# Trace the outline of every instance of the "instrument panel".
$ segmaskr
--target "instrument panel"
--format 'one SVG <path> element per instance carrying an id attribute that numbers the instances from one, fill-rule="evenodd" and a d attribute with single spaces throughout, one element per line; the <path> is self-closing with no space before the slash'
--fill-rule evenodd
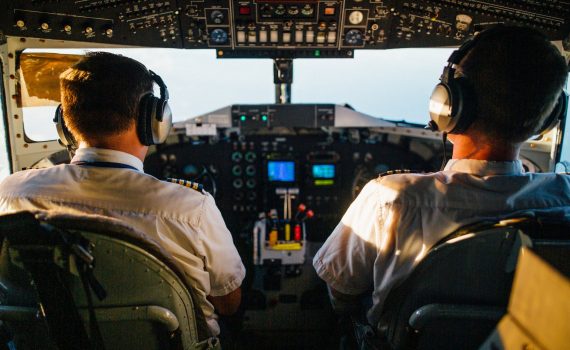
<path id="1" fill-rule="evenodd" d="M 529 26 L 543 31 L 553 40 L 567 39 L 570 31 L 570 2 L 566 0 L 537 1 L 533 0 L 504 1 L 500 0 L 439 0 L 417 1 L 373 0 L 138 0 L 39 0 L 25 1 L 7 0 L 0 3 L 0 38 L 7 36 L 34 37 L 99 43 L 192 49 L 215 49 L 219 58 L 251 57 L 296 58 L 353 57 L 355 49 L 379 49 L 458 45 L 464 38 L 480 28 L 497 23 L 504 23 Z"/>
<path id="2" fill-rule="evenodd" d="M 380 173 L 396 169 L 412 169 L 416 171 L 434 171 L 441 161 L 441 141 L 392 136 L 379 132 L 372 132 L 367 128 L 340 128 L 325 132 L 317 128 L 280 128 L 278 132 L 268 133 L 258 130 L 225 133 L 214 136 L 190 136 L 178 135 L 176 142 L 160 146 L 145 161 L 145 171 L 159 178 L 179 178 L 199 182 L 214 196 L 226 223 L 234 236 L 251 234 L 250 224 L 261 215 L 275 209 L 279 217 L 285 216 L 282 195 L 283 190 L 294 189 L 296 195 L 290 206 L 295 209 L 301 203 L 314 212 L 314 217 L 307 222 L 307 241 L 323 242 L 340 220 L 342 215 L 365 184 Z"/>

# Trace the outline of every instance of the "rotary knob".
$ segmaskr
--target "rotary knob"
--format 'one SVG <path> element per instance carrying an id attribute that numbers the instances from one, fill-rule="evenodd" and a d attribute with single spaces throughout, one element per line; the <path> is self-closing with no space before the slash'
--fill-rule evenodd
<path id="1" fill-rule="evenodd" d="M 215 23 L 218 24 L 219 24 L 223 23 L 224 19 L 224 15 L 222 11 L 216 10 L 214 10 L 210 15 L 211 20 Z"/>
<path id="2" fill-rule="evenodd" d="M 350 13 L 348 18 L 350 23 L 353 25 L 357 25 L 359 24 L 363 21 L 364 17 L 363 13 L 360 11 L 354 11 Z"/>

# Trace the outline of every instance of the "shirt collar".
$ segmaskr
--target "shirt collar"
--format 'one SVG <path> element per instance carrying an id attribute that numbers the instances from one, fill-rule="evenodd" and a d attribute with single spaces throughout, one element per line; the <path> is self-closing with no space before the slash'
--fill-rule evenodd
<path id="1" fill-rule="evenodd" d="M 144 173 L 143 166 L 143 162 L 135 156 L 125 152 L 115 150 L 91 147 L 81 147 L 77 149 L 72 161 L 93 162 L 108 162 L 124 164 L 131 166 Z"/>
<path id="2" fill-rule="evenodd" d="M 467 173 L 480 176 L 497 175 L 520 175 L 524 173 L 521 160 L 509 161 L 492 161 L 469 159 L 450 159 L 446 165 L 444 171 L 453 171 Z"/>

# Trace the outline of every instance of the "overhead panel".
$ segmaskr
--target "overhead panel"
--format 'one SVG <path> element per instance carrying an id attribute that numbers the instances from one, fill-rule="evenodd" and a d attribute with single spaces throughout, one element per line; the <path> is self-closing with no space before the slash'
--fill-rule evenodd
<path id="1" fill-rule="evenodd" d="M 568 40 L 570 29 L 570 0 L 539 1 L 535 0 L 502 1 L 496 0 L 442 0 L 420 1 L 370 0 L 205 0 L 136 1 L 116 0 L 36 0 L 28 1 L 4 0 L 0 5 L 0 30 L 4 36 L 34 37 L 100 43 L 193 49 L 216 49 L 219 57 L 311 57 L 315 58 L 336 57 L 352 57 L 354 50 L 457 45 L 467 36 L 484 27 L 499 23 L 529 26 L 541 30 L 553 40 Z"/>

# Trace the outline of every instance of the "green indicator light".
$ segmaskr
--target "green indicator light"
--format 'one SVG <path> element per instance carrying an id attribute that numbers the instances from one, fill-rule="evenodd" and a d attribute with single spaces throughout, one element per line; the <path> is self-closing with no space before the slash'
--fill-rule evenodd
<path id="1" fill-rule="evenodd" d="M 315 58 L 316 57 L 320 57 L 321 52 L 319 51 L 321 50 L 315 50 L 314 53 Z"/>
<path id="2" fill-rule="evenodd" d="M 267 121 L 268 118 L 267 115 L 262 115 L 261 117 L 262 121 Z"/>
<path id="3" fill-rule="evenodd" d="M 245 115 L 241 115 L 240 119 L 242 120 L 240 121 L 246 121 L 246 116 Z"/>

